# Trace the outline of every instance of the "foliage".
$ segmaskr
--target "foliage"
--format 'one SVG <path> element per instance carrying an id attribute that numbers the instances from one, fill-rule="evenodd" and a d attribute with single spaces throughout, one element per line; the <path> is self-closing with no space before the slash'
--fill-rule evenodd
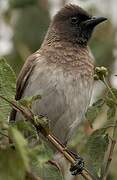
<path id="1" fill-rule="evenodd" d="M 93 103 L 91 107 L 89 107 L 86 113 L 86 117 L 92 124 L 93 122 L 102 110 L 102 106 L 104 105 L 104 99 L 99 99 L 97 102 Z"/>
<path id="2" fill-rule="evenodd" d="M 88 139 L 86 145 L 87 150 L 87 154 L 86 155 L 89 162 L 90 164 L 91 162 L 93 174 L 98 178 L 103 179 L 103 178 L 107 178 L 107 175 L 109 167 L 108 164 L 110 165 L 110 164 L 109 160 L 113 153 L 114 148 L 113 147 L 113 143 L 115 147 L 115 145 L 117 122 L 116 116 L 117 104 L 117 89 L 111 88 L 110 87 L 107 82 L 105 78 L 108 75 L 107 70 L 106 68 L 102 67 L 96 67 L 95 72 L 96 72 L 96 76 L 95 77 L 103 82 L 107 88 L 107 92 L 106 96 L 104 96 L 92 105 L 87 111 L 86 116 L 91 123 L 93 123 L 101 111 L 102 107 L 102 106 L 106 105 L 107 107 L 107 112 L 106 110 L 107 118 L 107 122 L 111 120 L 109 126 L 98 129 L 94 131 Z M 109 153 L 107 156 L 106 154 L 107 158 L 105 163 L 106 165 L 105 165 L 102 163 L 104 160 L 107 149 L 109 152 Z M 111 133 L 107 133 L 108 128 L 112 128 L 112 135 Z M 110 148 L 109 145 L 109 138 L 111 135 L 111 139 Z"/>
<path id="3" fill-rule="evenodd" d="M 7 119 L 11 109 L 9 103 L 1 99 L 0 100 L 1 106 L 0 117 L 2 122 L 0 128 L 0 157 L 1 161 L 0 166 L 0 179 L 9 180 L 13 179 L 14 180 L 23 180 L 27 178 L 27 173 L 31 169 L 33 169 L 34 173 L 34 178 L 36 173 L 37 174 L 41 177 L 48 180 L 48 179 L 55 180 L 63 180 L 63 178 L 61 172 L 55 167 L 54 166 L 47 163 L 49 159 L 51 159 L 53 155 L 53 151 L 45 144 L 41 141 L 39 140 L 38 136 L 36 136 L 35 128 L 28 122 L 24 121 L 18 122 L 14 124 L 9 125 Z M 4 59 L 1 59 L 0 62 L 0 97 L 5 97 L 9 101 L 13 102 L 13 100 L 15 93 L 15 86 L 16 82 L 14 73 L 10 66 L 8 65 Z M 34 101 L 40 98 L 41 98 L 38 94 L 37 96 L 29 97 L 23 99 L 19 101 L 18 105 L 23 106 L 29 109 Z M 23 134 L 25 133 L 22 133 L 27 131 L 30 136 L 32 137 L 29 137 L 25 138 Z M 38 143 L 34 145 L 32 144 L 37 141 L 38 141 Z M 29 176 L 28 179 L 30 178 Z"/>
<path id="4" fill-rule="evenodd" d="M 93 174 L 97 174 L 97 178 L 99 176 L 100 178 L 101 174 L 100 175 L 101 171 L 101 166 L 104 159 L 105 153 L 107 151 L 109 143 L 109 139 L 108 134 L 104 133 L 106 132 L 106 129 L 97 129 L 99 130 L 95 130 L 90 137 L 89 137 L 85 146 L 86 149 L 87 147 L 87 155 L 86 153 L 87 160 L 90 165 L 92 168 Z"/>
<path id="5" fill-rule="evenodd" d="M 16 84 L 16 80 L 15 75 L 13 71 L 9 65 L 8 65 L 4 59 L 0 59 L 0 94 L 5 97 L 10 99 L 14 98 L 15 94 Z M 10 111 L 10 107 L 8 103 L 5 101 L 1 99 L 0 102 L 0 121 L 4 121 L 8 119 L 6 118 L 8 115 Z"/>

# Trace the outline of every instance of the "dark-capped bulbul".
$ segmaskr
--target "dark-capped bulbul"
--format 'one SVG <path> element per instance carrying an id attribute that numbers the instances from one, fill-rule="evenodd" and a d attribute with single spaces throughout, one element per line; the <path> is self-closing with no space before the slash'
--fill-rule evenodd
<path id="1" fill-rule="evenodd" d="M 42 96 L 41 100 L 34 102 L 32 107 L 34 114 L 47 116 L 50 121 L 49 124 L 51 130 L 54 134 L 62 143 L 66 144 L 73 135 L 84 118 L 85 113 L 90 102 L 93 85 L 94 65 L 94 61 L 89 48 L 87 44 L 90 38 L 95 27 L 100 23 L 107 19 L 103 17 L 94 17 L 90 15 L 83 9 L 76 5 L 69 4 L 64 7 L 56 14 L 51 22 L 44 40 L 39 50 L 32 54 L 26 61 L 21 71 L 17 80 L 17 88 L 16 95 L 15 99 L 18 100 L 26 96 L 33 96 L 39 94 Z M 10 119 L 15 121 L 21 118 L 21 114 L 13 110 Z"/>

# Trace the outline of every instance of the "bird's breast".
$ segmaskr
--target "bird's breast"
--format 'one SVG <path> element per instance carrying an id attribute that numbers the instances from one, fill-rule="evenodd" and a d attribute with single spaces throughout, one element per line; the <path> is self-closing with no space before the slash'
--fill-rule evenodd
<path id="1" fill-rule="evenodd" d="M 36 65 L 32 75 L 29 80 L 28 84 L 24 92 L 24 96 L 31 96 L 37 94 L 38 94 L 42 95 L 42 99 L 38 101 L 33 105 L 33 109 L 34 113 L 46 115 L 50 120 L 50 127 L 54 134 L 63 142 L 70 137 L 71 137 L 71 135 L 78 126 L 78 125 L 82 120 L 83 118 L 90 101 L 93 83 L 93 78 L 91 74 L 87 77 L 87 73 L 86 66 L 84 66 L 84 69 L 72 69 L 66 68 L 55 63 L 48 64 L 46 61 L 41 61 L 39 60 Z M 92 69 L 92 73 L 93 75 L 93 71 Z"/>

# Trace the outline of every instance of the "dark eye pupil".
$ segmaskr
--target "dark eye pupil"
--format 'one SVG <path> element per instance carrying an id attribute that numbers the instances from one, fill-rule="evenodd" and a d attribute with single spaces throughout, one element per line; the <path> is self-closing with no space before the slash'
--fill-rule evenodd
<path id="1" fill-rule="evenodd" d="M 72 17 L 71 21 L 72 19 L 72 23 L 74 23 L 74 24 L 78 22 L 78 21 L 77 17 Z"/>

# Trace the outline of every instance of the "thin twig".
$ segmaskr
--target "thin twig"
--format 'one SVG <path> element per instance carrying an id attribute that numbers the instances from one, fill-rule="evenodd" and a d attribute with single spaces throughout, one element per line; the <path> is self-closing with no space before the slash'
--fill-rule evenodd
<path id="1" fill-rule="evenodd" d="M 113 156 L 114 149 L 116 142 L 115 140 L 112 140 L 110 147 L 109 153 L 106 166 L 105 171 L 104 178 L 102 179 L 106 180 L 108 175 L 109 170 L 112 159 L 112 154 Z"/>
<path id="2" fill-rule="evenodd" d="M 105 77 L 103 76 L 102 82 L 103 82 L 111 94 L 114 100 L 115 100 L 115 104 L 117 105 L 117 99 L 112 90 L 111 89 L 111 88 L 106 81 Z"/>
<path id="3" fill-rule="evenodd" d="M 117 119 L 115 122 L 115 127 L 114 125 L 112 135 L 110 148 L 109 152 L 106 166 L 105 170 L 104 179 L 105 180 L 107 179 L 108 174 L 111 162 L 112 162 L 112 158 L 114 150 L 116 143 L 115 137 L 117 125 Z M 115 118 L 117 113 L 117 111 L 115 114 Z"/>
<path id="4" fill-rule="evenodd" d="M 117 118 L 115 121 L 115 124 L 113 130 L 113 134 L 112 137 L 114 141 L 116 138 L 117 126 Z M 117 117 L 117 111 L 116 109 L 115 117 L 116 119 Z"/>
<path id="5" fill-rule="evenodd" d="M 44 137 L 45 136 L 46 139 L 48 139 L 48 141 L 52 143 L 54 147 L 56 147 L 57 150 L 62 153 L 65 158 L 73 165 L 75 165 L 76 161 L 76 160 L 72 153 L 70 153 L 68 149 L 52 134 L 49 130 L 45 128 L 39 123 L 37 124 L 35 121 L 35 117 L 33 113 L 28 109 L 25 108 L 25 107 L 17 105 L 16 102 L 10 101 L 4 97 L 3 98 L 0 94 L 0 98 L 4 99 L 6 101 L 13 106 L 14 109 L 22 113 L 24 117 L 34 125 L 38 133 L 38 135 L 40 131 Z M 88 172 L 88 170 L 84 169 L 81 174 L 84 179 L 87 180 L 93 180 L 93 177 Z"/>

